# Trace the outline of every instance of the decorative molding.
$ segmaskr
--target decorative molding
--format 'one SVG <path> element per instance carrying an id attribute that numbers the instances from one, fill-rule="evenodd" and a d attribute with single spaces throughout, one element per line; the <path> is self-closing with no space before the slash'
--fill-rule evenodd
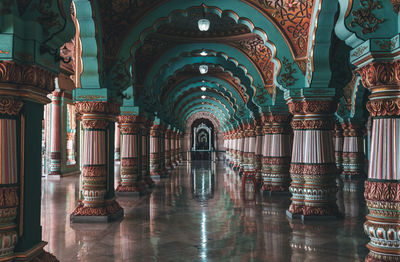
<path id="1" fill-rule="evenodd" d="M 49 71 L 40 68 L 36 66 L 31 66 L 21 65 L 11 61 L 0 61 L 0 84 L 5 83 L 17 85 L 21 86 L 22 85 L 29 86 L 35 89 L 40 89 L 47 93 L 53 92 L 55 86 L 54 78 L 55 80 L 56 75 Z"/>
<path id="2" fill-rule="evenodd" d="M 0 114 L 5 114 L 14 116 L 19 114 L 20 111 L 23 105 L 23 102 L 13 97 L 7 96 L 0 96 Z"/>
<path id="3" fill-rule="evenodd" d="M 87 114 L 100 114 L 113 115 L 118 115 L 120 111 L 120 105 L 118 104 L 111 103 L 107 102 L 91 101 L 83 101 L 81 102 L 77 102 L 75 103 L 77 112 L 82 115 Z"/>
<path id="4" fill-rule="evenodd" d="M 337 105 L 333 101 L 325 100 L 323 101 L 314 100 L 310 101 L 292 101 L 288 104 L 289 110 L 293 115 L 312 114 L 318 113 L 321 114 L 332 114 L 336 111 Z"/>
<path id="5" fill-rule="evenodd" d="M 292 121 L 291 125 L 294 130 L 311 130 L 315 129 L 320 130 L 332 130 L 334 127 L 334 123 L 333 119 L 326 119 L 322 120 L 298 120 Z"/>
<path id="6" fill-rule="evenodd" d="M 378 25 L 383 23 L 385 20 L 384 18 L 380 19 L 375 16 L 372 12 L 375 9 L 380 9 L 383 7 L 380 0 L 359 0 L 360 2 L 361 7 L 356 10 L 353 11 L 352 14 L 354 17 L 352 21 L 349 23 L 350 27 L 354 27 L 357 25 L 361 27 L 362 28 L 361 33 L 363 34 L 367 34 L 375 32 L 378 28 Z"/>
<path id="7" fill-rule="evenodd" d="M 387 99 L 383 99 L 368 101 L 366 107 L 372 117 L 393 116 L 400 116 L 400 98 L 391 98 Z"/>

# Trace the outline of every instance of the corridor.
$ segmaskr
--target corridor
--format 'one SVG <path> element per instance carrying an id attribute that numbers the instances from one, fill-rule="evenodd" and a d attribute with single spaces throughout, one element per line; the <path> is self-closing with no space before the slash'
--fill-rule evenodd
<path id="1" fill-rule="evenodd" d="M 170 177 L 157 182 L 151 193 L 135 198 L 116 198 L 126 213 L 122 221 L 110 223 L 78 224 L 70 224 L 69 217 L 75 206 L 78 198 L 79 180 L 77 176 L 54 180 L 42 178 L 42 224 L 43 240 L 49 242 L 46 249 L 53 254 L 61 261 L 94 261 L 98 262 L 107 261 L 259 261 L 354 261 L 363 261 L 369 251 L 365 246 L 368 240 L 362 229 L 366 211 L 362 193 L 338 192 L 338 205 L 345 219 L 330 221 L 313 221 L 289 220 L 285 213 L 290 203 L 290 194 L 273 195 L 258 193 L 255 196 L 249 185 L 245 194 L 242 194 L 240 178 L 237 174 L 225 168 L 222 162 L 202 162 L 183 164 L 171 172 Z"/>

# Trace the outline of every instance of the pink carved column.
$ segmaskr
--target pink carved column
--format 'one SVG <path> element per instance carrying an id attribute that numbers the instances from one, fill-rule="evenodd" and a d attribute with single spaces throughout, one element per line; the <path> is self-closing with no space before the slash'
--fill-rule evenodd
<path id="1" fill-rule="evenodd" d="M 51 143 L 50 148 L 51 146 L 50 161 L 50 171 L 49 175 L 61 175 L 61 103 L 63 91 L 53 91 L 52 95 L 51 114 Z"/>
<path id="2" fill-rule="evenodd" d="M 3 244 L 0 247 L 1 256 L 6 258 L 14 255 L 14 249 L 18 239 L 18 227 L 17 216 L 20 212 L 20 189 L 18 175 L 18 167 L 17 160 L 18 154 L 17 139 L 18 135 L 17 130 L 17 125 L 19 121 L 18 116 L 23 105 L 23 102 L 18 99 L 10 97 L 0 96 L 0 151 L 1 155 L 0 162 L 0 194 L 2 201 L 0 201 L 0 210 L 2 218 L 0 222 L 0 239 Z M 12 261 L 7 259 L 6 261 Z"/>
<path id="3" fill-rule="evenodd" d="M 234 130 L 234 161 L 233 170 L 238 171 L 240 167 L 240 145 L 241 137 L 240 128 L 238 127 L 237 126 Z"/>
<path id="4" fill-rule="evenodd" d="M 150 174 L 153 178 L 157 178 L 157 179 L 161 177 L 160 148 L 161 150 L 160 140 L 160 136 L 161 126 L 156 124 L 157 125 L 153 125 L 150 131 Z"/>
<path id="5" fill-rule="evenodd" d="M 235 136 L 234 129 L 230 131 L 229 130 L 230 143 L 230 147 L 229 153 L 230 157 L 229 161 L 229 165 L 231 168 L 234 167 L 235 161 Z"/>
<path id="6" fill-rule="evenodd" d="M 256 141 L 255 133 L 255 129 L 253 124 L 249 123 L 245 125 L 244 134 L 244 145 L 243 156 L 244 162 L 243 160 L 244 166 L 244 171 L 251 172 L 255 172 L 255 139 Z"/>
<path id="7" fill-rule="evenodd" d="M 144 120 L 140 116 L 130 115 L 122 115 L 118 117 L 120 131 L 122 136 L 121 159 L 121 165 L 120 169 L 121 179 L 120 183 L 117 188 L 116 191 L 120 193 L 123 192 L 124 194 L 131 193 L 141 193 L 145 191 L 145 183 L 143 180 L 139 163 L 140 159 L 139 157 L 141 153 L 140 146 L 141 143 L 140 139 L 140 130 Z"/>
<path id="8" fill-rule="evenodd" d="M 400 261 L 399 237 L 400 225 L 399 213 L 400 207 L 400 167 L 399 160 L 400 136 L 400 60 L 394 61 L 376 61 L 362 67 L 357 71 L 360 73 L 363 85 L 371 91 L 367 105 L 367 108 L 372 118 L 371 151 L 368 173 L 368 179 L 365 183 L 365 190 L 364 195 L 369 212 L 366 217 L 367 221 L 364 224 L 364 230 L 370 239 L 370 242 L 366 245 L 370 251 L 365 261 Z"/>
<path id="9" fill-rule="evenodd" d="M 162 125 L 160 125 L 159 134 L 159 140 L 160 158 L 160 177 L 165 178 L 163 177 L 168 177 L 168 173 L 166 167 L 165 148 L 166 130 L 167 130 L 166 126 Z"/>
<path id="10" fill-rule="evenodd" d="M 259 122 L 258 120 L 256 123 L 255 135 L 256 133 L 255 152 L 255 169 L 256 173 L 257 181 L 259 185 L 262 184 L 262 154 L 263 134 L 263 128 Z"/>
<path id="11" fill-rule="evenodd" d="M 114 179 L 109 175 L 114 173 L 110 169 L 110 159 L 109 155 L 114 153 L 109 151 L 115 141 L 110 141 L 110 130 L 115 131 L 109 127 L 114 124 L 113 122 L 115 117 L 119 112 L 119 105 L 103 102 L 77 102 L 76 107 L 78 112 L 81 116 L 82 123 L 84 130 L 84 144 L 82 164 L 83 164 L 81 179 L 81 193 L 83 197 L 71 215 L 71 221 L 76 222 L 101 221 L 107 222 L 120 217 L 123 215 L 123 210 L 115 200 L 114 191 L 113 183 Z"/>
<path id="12" fill-rule="evenodd" d="M 168 170 L 170 170 L 172 169 L 171 156 L 171 144 L 170 142 L 172 130 L 169 127 L 166 131 L 165 138 L 165 165 Z"/>
<path id="13" fill-rule="evenodd" d="M 344 131 L 343 133 L 344 137 L 343 152 L 343 168 L 342 177 L 348 186 L 344 187 L 344 191 L 357 191 L 360 182 L 363 177 L 364 173 L 364 160 L 365 162 L 363 143 L 363 137 L 365 130 L 365 126 L 361 123 L 343 123 L 342 126 Z"/>
<path id="14" fill-rule="evenodd" d="M 238 142 L 238 155 L 239 171 L 242 172 L 244 171 L 244 157 L 245 141 L 245 137 L 244 128 L 242 125 L 240 128 Z"/>
<path id="15" fill-rule="evenodd" d="M 262 188 L 264 191 L 277 192 L 282 192 L 287 191 L 290 183 L 290 175 L 289 171 L 290 163 L 291 151 L 290 128 L 289 124 L 290 120 L 289 114 L 267 114 L 263 116 L 264 130 L 263 128 L 264 136 L 262 151 L 263 155 L 263 184 Z"/>
<path id="16" fill-rule="evenodd" d="M 115 161 L 120 161 L 120 138 L 121 134 L 119 124 L 117 123 L 115 123 L 115 155 L 114 157 Z"/>
<path id="17" fill-rule="evenodd" d="M 175 139 L 174 141 L 175 147 L 175 164 L 178 165 L 180 161 L 179 160 L 179 132 L 177 131 L 175 131 L 175 137 L 174 135 Z"/>
<path id="18" fill-rule="evenodd" d="M 338 215 L 338 209 L 336 203 L 336 194 L 337 190 L 335 181 L 337 174 L 334 152 L 333 137 L 334 121 L 333 117 L 336 107 L 335 103 L 331 101 L 302 100 L 289 102 L 289 110 L 293 114 L 292 127 L 294 131 L 293 150 L 290 171 L 292 182 L 290 188 L 292 194 L 291 203 L 287 215 L 318 216 L 334 216 Z"/>
<path id="19" fill-rule="evenodd" d="M 335 160 L 337 169 L 339 174 L 342 172 L 343 168 L 343 155 L 342 157 L 343 151 L 343 130 L 340 124 L 336 123 L 335 126 L 334 140 L 335 150 Z"/>
<path id="20" fill-rule="evenodd" d="M 170 141 L 169 140 L 170 146 L 170 159 L 172 167 L 175 168 L 176 166 L 176 159 L 175 155 L 176 151 L 175 146 L 175 137 L 176 135 L 175 130 L 171 130 Z"/>
<path id="21" fill-rule="evenodd" d="M 150 129 L 154 121 L 150 120 L 146 120 L 143 126 L 141 131 L 142 137 L 142 158 L 141 162 L 142 166 L 142 175 L 146 184 L 150 187 L 154 186 L 154 182 L 151 177 L 150 172 Z"/>

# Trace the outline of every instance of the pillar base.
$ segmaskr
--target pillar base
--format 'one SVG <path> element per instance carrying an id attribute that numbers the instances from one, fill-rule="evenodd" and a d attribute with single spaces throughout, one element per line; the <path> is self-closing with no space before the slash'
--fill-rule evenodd
<path id="1" fill-rule="evenodd" d="M 106 206 L 102 207 L 85 207 L 82 202 L 78 204 L 78 205 L 70 216 L 70 222 L 74 223 L 109 222 L 117 220 L 123 217 L 124 212 L 120 205 L 115 200 L 111 200 Z"/>
<path id="2" fill-rule="evenodd" d="M 71 222 L 74 223 L 107 223 L 118 220 L 123 218 L 124 214 L 124 212 L 122 208 L 120 210 L 113 214 L 109 214 L 102 216 L 82 216 L 78 215 L 78 216 L 71 214 L 70 219 Z"/>
<path id="3" fill-rule="evenodd" d="M 283 186 L 271 185 L 265 184 L 262 186 L 262 190 L 265 192 L 276 192 L 289 193 L 289 186 Z"/>
<path id="4" fill-rule="evenodd" d="M 25 251 L 27 252 L 14 253 L 10 259 L 11 260 L 7 260 L 7 257 L 2 257 L 2 261 L 18 261 L 45 262 L 55 262 L 59 261 L 56 257 L 48 252 L 43 250 L 44 246 L 48 243 L 43 241 L 38 244 L 29 250 Z"/>
<path id="5" fill-rule="evenodd" d="M 292 213 L 291 211 L 287 210 L 286 209 L 286 214 L 289 219 L 297 219 L 301 218 L 301 214 Z"/>
<path id="6" fill-rule="evenodd" d="M 395 255 L 380 253 L 370 252 L 365 259 L 365 262 L 391 262 L 400 261 L 400 257 L 399 255 Z"/>
<path id="7" fill-rule="evenodd" d="M 139 181 L 141 182 L 136 182 L 136 184 L 131 186 L 128 186 L 118 185 L 117 190 L 116 188 L 115 192 L 118 196 L 119 193 L 135 193 L 144 194 L 146 191 L 146 183 L 143 181 Z"/>
<path id="8" fill-rule="evenodd" d="M 292 219 L 301 218 L 303 221 L 308 220 L 322 220 L 337 219 L 341 217 L 340 213 L 338 211 L 337 207 L 315 207 L 303 206 L 291 204 L 289 208 L 286 212 L 287 216 Z"/>

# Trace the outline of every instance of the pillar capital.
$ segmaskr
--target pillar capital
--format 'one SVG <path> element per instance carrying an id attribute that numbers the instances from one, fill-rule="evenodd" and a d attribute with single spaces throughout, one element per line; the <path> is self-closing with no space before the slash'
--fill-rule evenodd
<path id="1" fill-rule="evenodd" d="M 19 99 L 15 97 L 11 96 L 0 96 L 0 114 L 12 116 L 14 116 L 18 115 L 23 105 L 23 102 Z"/>

